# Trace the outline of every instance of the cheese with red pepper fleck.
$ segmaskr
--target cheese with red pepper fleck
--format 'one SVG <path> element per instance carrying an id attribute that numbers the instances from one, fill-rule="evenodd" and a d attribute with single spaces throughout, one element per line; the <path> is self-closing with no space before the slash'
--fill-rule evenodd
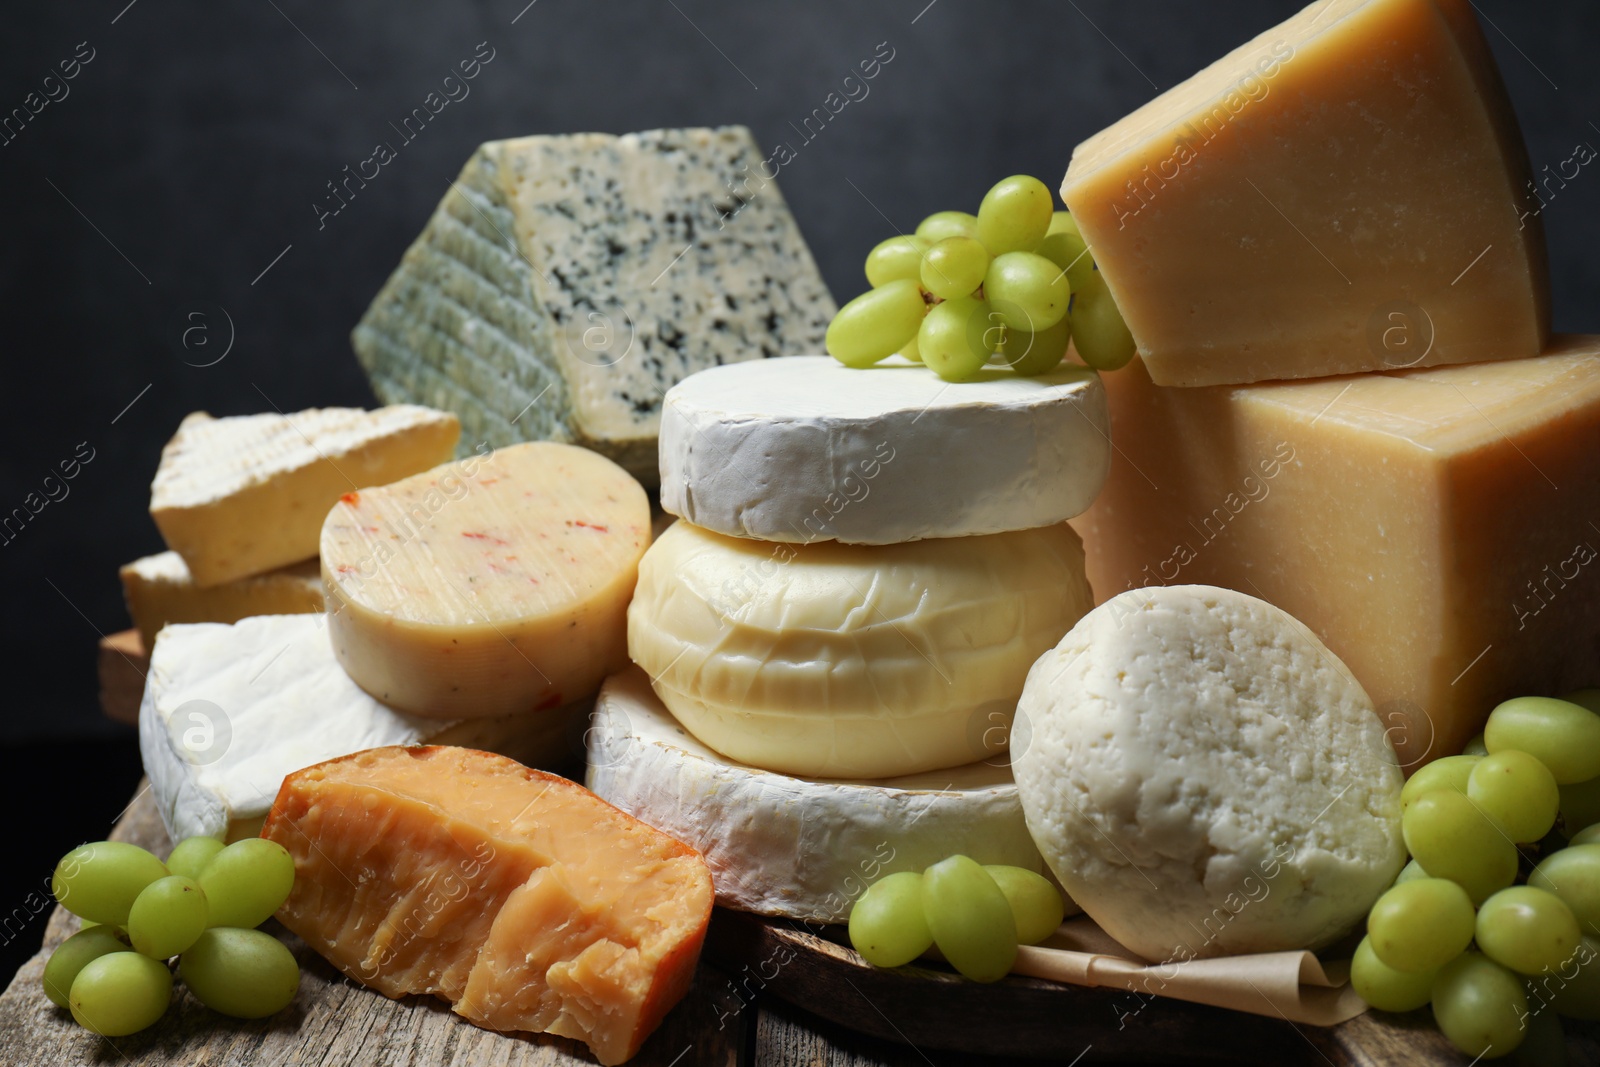
<path id="1" fill-rule="evenodd" d="M 389 485 L 347 494 L 330 510 L 321 533 L 321 557 L 335 655 L 355 682 L 384 703 L 418 715 L 455 718 L 550 710 L 597 690 L 604 677 L 626 664 L 626 612 L 636 580 L 638 561 L 651 541 L 649 500 L 639 483 L 615 463 L 585 448 L 540 441 L 517 445 L 456 461 Z"/>

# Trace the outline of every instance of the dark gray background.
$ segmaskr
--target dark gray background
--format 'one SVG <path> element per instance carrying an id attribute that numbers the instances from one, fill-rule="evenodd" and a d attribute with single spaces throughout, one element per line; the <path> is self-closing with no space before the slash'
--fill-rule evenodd
<path id="1" fill-rule="evenodd" d="M 0 554 L 9 690 L 0 712 L 0 741 L 111 734 L 95 709 L 94 640 L 127 625 L 115 568 L 162 545 L 145 509 L 159 449 L 185 412 L 203 408 L 217 415 L 373 401 L 348 347 L 347 333 L 476 144 L 486 139 L 532 133 L 745 122 L 765 146 L 787 139 L 800 150 L 779 181 L 838 299 L 863 289 L 859 263 L 870 244 L 938 208 L 973 208 L 990 182 L 1012 172 L 1034 173 L 1055 186 L 1076 142 L 1301 6 L 1294 0 L 1085 0 L 1045 3 L 962 0 L 838 0 L 793 4 L 698 0 L 598 4 L 564 0 L 422 3 L 247 0 L 232 4 L 97 0 L 91 3 L 11 5 L 0 41 L 0 114 L 7 113 L 86 40 L 96 57 L 0 154 L 0 201 L 10 206 L 0 265 L 6 322 L 4 412 L 0 425 L 0 514 L 11 509 L 83 441 L 95 452 L 64 500 L 49 505 Z M 1478 0 L 1522 119 L 1536 168 L 1567 159 L 1578 141 L 1600 142 L 1600 93 L 1594 75 L 1600 4 Z M 1600 176 L 1584 172 L 1548 206 L 1559 329 L 1594 328 Z M 343 166 L 362 159 L 482 41 L 495 51 L 465 99 L 450 105 L 320 232 L 314 207 Z M 864 99 L 851 104 L 808 144 L 793 129 L 883 41 L 895 51 Z M 187 312 L 209 311 L 212 347 L 184 349 L 175 340 Z M 229 332 L 217 308 L 232 318 L 235 343 L 218 365 L 193 367 L 220 354 Z"/>

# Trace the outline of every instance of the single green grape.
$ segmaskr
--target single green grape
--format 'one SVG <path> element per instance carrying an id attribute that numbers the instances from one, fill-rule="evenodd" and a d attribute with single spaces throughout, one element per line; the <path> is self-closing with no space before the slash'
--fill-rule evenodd
<path id="1" fill-rule="evenodd" d="M 1579 704 L 1548 697 L 1518 697 L 1501 703 L 1491 712 L 1484 731 L 1485 743 L 1491 755 L 1506 750 L 1518 750 L 1534 756 L 1549 769 L 1559 785 L 1571 785 L 1600 777 L 1600 716 Z"/>
<path id="2" fill-rule="evenodd" d="M 1507 750 L 1484 757 L 1471 769 L 1465 794 L 1515 842 L 1532 842 L 1543 838 L 1554 826 L 1560 803 L 1559 789 L 1553 776 L 1541 761 L 1523 751 Z"/>
<path id="3" fill-rule="evenodd" d="M 1018 949 L 1017 932 L 1010 903 L 992 877 L 972 859 L 957 855 L 933 865 L 923 873 L 922 908 L 935 943 L 951 965 L 959 972 L 974 981 L 989 982 L 998 980 L 1010 971 Z"/>
<path id="4" fill-rule="evenodd" d="M 259 929 L 214 928 L 207 930 L 180 958 L 178 973 L 193 994 L 206 1006 L 228 1016 L 247 1019 L 267 1017 L 285 1008 L 294 998 L 300 983 L 299 967 L 286 945 Z"/>
<path id="5" fill-rule="evenodd" d="M 57 901 L 70 911 L 84 918 L 116 926 L 125 926 L 133 901 L 146 886 L 169 873 L 167 868 L 151 853 L 141 847 L 119 842 L 101 841 L 82 845 L 66 854 L 57 865 L 52 880 L 52 891 Z"/>
<path id="6" fill-rule="evenodd" d="M 160 1019 L 171 1001 L 172 975 L 165 964 L 133 951 L 123 951 L 102 955 L 86 964 L 75 977 L 70 990 L 69 1006 L 75 1021 L 94 1033 L 109 1037 L 125 1036 L 146 1029 Z"/>
<path id="7" fill-rule="evenodd" d="M 1551 1007 L 1562 1016 L 1592 1021 L 1600 1021 L 1600 938 L 1585 934 L 1574 958 L 1553 975 L 1543 975 L 1529 984 L 1534 995 L 1548 1000 Z"/>
<path id="8" fill-rule="evenodd" d="M 1036 376 L 1045 374 L 1056 368 L 1063 360 L 1071 340 L 1072 328 L 1071 316 L 1067 316 L 1055 325 L 1039 333 L 1007 329 L 1000 353 L 1011 368 L 1022 376 Z"/>
<path id="9" fill-rule="evenodd" d="M 1095 271 L 1095 262 L 1071 215 L 1066 212 L 1056 212 L 1044 239 L 1035 251 L 1039 254 L 1050 259 L 1067 272 L 1068 279 L 1073 291 L 1078 292 L 1092 284 Z"/>
<path id="10" fill-rule="evenodd" d="M 1414 859 L 1408 861 L 1397 876 L 1394 884 L 1397 885 L 1406 882 L 1413 881 L 1430 877 Z"/>
<path id="11" fill-rule="evenodd" d="M 853 299 L 838 311 L 826 330 L 825 345 L 829 354 L 847 366 L 863 368 L 878 362 L 902 348 L 916 335 L 928 307 L 915 280 L 902 279 L 871 290 Z"/>
<path id="12" fill-rule="evenodd" d="M 170 873 L 197 880 L 206 865 L 226 846 L 221 839 L 201 836 L 188 838 L 178 843 L 169 855 L 166 865 Z"/>
<path id="13" fill-rule="evenodd" d="M 1018 942 L 1023 945 L 1032 945 L 1044 940 L 1059 928 L 1065 916 L 1065 903 L 1059 889 L 1042 875 L 1024 868 L 1006 865 L 984 865 L 983 870 L 989 874 L 1006 898 L 1012 910 Z"/>
<path id="14" fill-rule="evenodd" d="M 900 350 L 897 354 L 911 362 L 918 363 L 922 363 L 923 361 L 918 344 L 917 335 L 913 335 L 912 339 Z"/>
<path id="15" fill-rule="evenodd" d="M 1518 855 L 1514 844 L 1467 796 L 1450 790 L 1435 790 L 1416 799 L 1402 815 L 1402 831 L 1407 850 L 1430 876 L 1458 882 L 1475 904 L 1514 881 L 1518 867 Z"/>
<path id="16" fill-rule="evenodd" d="M 1481 905 L 1476 918 L 1475 937 L 1479 949 L 1497 963 L 1523 974 L 1536 975 L 1548 968 L 1554 970 L 1572 958 L 1579 945 L 1581 933 L 1572 909 L 1558 896 L 1541 888 L 1523 885 L 1509 887 L 1494 894 Z"/>
<path id="17" fill-rule="evenodd" d="M 1488 755 L 1488 750 L 1484 742 L 1483 735 L 1481 732 L 1468 741 L 1463 749 L 1462 754 L 1482 757 Z"/>
<path id="18" fill-rule="evenodd" d="M 61 942 L 52 953 L 43 971 L 42 984 L 48 999 L 59 1007 L 69 1007 L 70 990 L 77 975 L 92 960 L 111 953 L 128 951 L 130 946 L 124 935 L 114 927 L 97 925 L 91 928 L 82 930 Z"/>
<path id="19" fill-rule="evenodd" d="M 247 838 L 227 846 L 207 865 L 198 881 L 208 903 L 208 927 L 254 928 L 267 920 L 287 899 L 293 886 L 295 874 L 294 861 L 286 849 L 275 841 L 264 838 Z"/>
<path id="20" fill-rule="evenodd" d="M 1600 778 L 1577 783 L 1559 786 L 1560 811 L 1563 827 L 1569 836 L 1583 829 L 1600 823 Z"/>
<path id="21" fill-rule="evenodd" d="M 1385 964 L 1372 949 L 1370 936 L 1364 938 L 1358 946 L 1351 963 L 1350 972 L 1351 983 L 1357 993 L 1374 1008 L 1385 1011 L 1398 1012 L 1410 1011 L 1428 1004 L 1437 970 L 1414 972 L 1399 971 Z"/>
<path id="22" fill-rule="evenodd" d="M 984 196 L 977 214 L 977 236 L 995 257 L 1015 251 L 1033 251 L 1047 235 L 1055 205 L 1050 190 L 1038 179 L 1024 175 L 1015 175 L 998 181 Z"/>
<path id="23" fill-rule="evenodd" d="M 1080 227 L 1072 214 L 1068 211 L 1054 211 L 1047 231 L 1047 235 L 1063 233 L 1082 238 Z"/>
<path id="24" fill-rule="evenodd" d="M 1443 757 L 1421 767 L 1404 784 L 1401 794 L 1402 808 L 1406 808 L 1419 797 L 1438 789 L 1448 789 L 1463 794 L 1467 793 L 1467 784 L 1472 770 L 1482 757 L 1463 755 Z"/>
<path id="25" fill-rule="evenodd" d="M 946 381 L 965 381 L 975 377 L 987 362 L 989 356 L 1004 339 L 1004 328 L 989 319 L 992 313 L 986 302 L 966 297 L 935 304 L 922 323 L 915 340 L 924 363 Z"/>
<path id="26" fill-rule="evenodd" d="M 1114 371 L 1126 366 L 1135 354 L 1134 340 L 1102 278 L 1095 271 L 1094 281 L 1084 289 L 1076 291 L 1072 309 L 1074 346 L 1086 365 L 1101 371 Z"/>
<path id="27" fill-rule="evenodd" d="M 1562 699 L 1583 707 L 1596 715 L 1600 715 L 1600 688 L 1591 687 L 1575 690 L 1563 695 Z"/>
<path id="28" fill-rule="evenodd" d="M 922 910 L 922 875 L 917 872 L 899 872 L 882 878 L 867 889 L 852 907 L 849 917 L 848 930 L 852 945 L 869 963 L 879 967 L 899 967 L 919 957 L 931 947 L 933 939 Z"/>
<path id="29" fill-rule="evenodd" d="M 990 256 L 982 244 L 975 239 L 963 235 L 944 239 L 933 245 L 922 258 L 920 266 L 920 279 L 923 287 L 941 299 L 948 300 L 972 295 L 984 282 L 990 263 Z"/>
<path id="30" fill-rule="evenodd" d="M 1009 328 L 1037 333 L 1047 330 L 1065 318 L 1070 307 L 1071 289 L 1065 272 L 1048 259 L 1035 253 L 1018 251 L 997 255 L 990 264 L 983 281 L 984 297 L 1000 315 L 1003 322 Z"/>
<path id="31" fill-rule="evenodd" d="M 931 246 L 930 242 L 923 238 L 909 235 L 897 235 L 878 243 L 869 253 L 865 262 L 865 273 L 870 285 L 876 288 L 894 281 L 909 279 L 915 281 L 919 274 L 921 259 Z"/>
<path id="32" fill-rule="evenodd" d="M 1581 843 L 1556 851 L 1539 863 L 1528 878 L 1528 885 L 1552 893 L 1567 904 L 1586 933 L 1600 935 L 1600 844 Z"/>
<path id="33" fill-rule="evenodd" d="M 1509 1054 L 1523 1041 L 1526 1033 L 1523 1023 L 1528 1007 L 1526 995 L 1518 976 L 1477 952 L 1467 952 L 1441 970 L 1434 984 L 1432 998 L 1435 1019 L 1441 1031 L 1465 1055 L 1495 1058 Z"/>
<path id="34" fill-rule="evenodd" d="M 1474 930 L 1474 909 L 1466 891 L 1454 882 L 1439 878 L 1424 878 L 1397 884 L 1384 893 L 1373 906 L 1367 920 L 1368 938 L 1373 951 L 1384 964 L 1398 971 L 1413 973 L 1436 970 L 1461 954 L 1472 941 Z"/>
<path id="35" fill-rule="evenodd" d="M 196 881 L 185 876 L 174 875 L 155 881 L 141 892 L 131 908 L 127 929 L 133 948 L 154 959 L 167 959 L 187 949 L 208 926 L 208 908 L 206 896 Z"/>
<path id="36" fill-rule="evenodd" d="M 928 216 L 916 227 L 915 235 L 928 241 L 930 245 L 944 239 L 955 236 L 978 237 L 978 218 L 971 213 L 960 211 L 941 211 Z"/>
<path id="37" fill-rule="evenodd" d="M 1567 846 L 1572 847 L 1593 844 L 1600 844 L 1600 824 L 1592 824 L 1577 832 L 1569 841 Z"/>

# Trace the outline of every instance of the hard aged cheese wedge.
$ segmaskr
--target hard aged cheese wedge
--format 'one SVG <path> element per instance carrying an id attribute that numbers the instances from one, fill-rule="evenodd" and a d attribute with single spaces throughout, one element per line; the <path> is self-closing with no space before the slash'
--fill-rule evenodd
<path id="1" fill-rule="evenodd" d="M 153 648 L 157 632 L 168 623 L 218 622 L 229 623 L 251 616 L 322 612 L 324 603 L 319 563 L 314 559 L 214 586 L 197 586 L 179 554 L 169 551 L 141 558 L 120 568 L 126 605 L 146 649 Z"/>
<path id="2" fill-rule="evenodd" d="M 1077 147 L 1061 190 L 1157 383 L 1183 386 L 1322 376 L 1367 370 L 1536 356 L 1549 334 L 1549 293 L 1539 189 L 1533 185 L 1520 130 L 1469 0 L 1320 0 Z"/>
<path id="3" fill-rule="evenodd" d="M 1046 860 L 1084 911 L 1117 941 L 1153 961 L 1172 962 L 1226 955 L 1316 948 L 1332 942 L 1360 921 L 1406 862 L 1400 824 L 1402 775 L 1371 702 L 1352 675 L 1305 627 L 1277 608 L 1244 594 L 1203 585 L 1128 591 L 1093 610 L 1031 670 L 1021 699 L 1013 748 L 1015 774 L 1028 825 Z"/>
<path id="4" fill-rule="evenodd" d="M 588 787 L 603 799 L 699 849 L 713 872 L 718 903 L 739 910 L 816 922 L 841 923 L 866 886 L 889 873 L 921 870 L 959 852 L 982 862 L 1041 870 L 1043 863 L 1027 830 L 1006 756 L 1002 754 L 961 767 L 881 780 L 810 779 L 775 774 L 729 760 L 702 745 L 677 722 L 653 693 L 646 675 L 637 666 L 606 680 L 588 730 Z"/>
<path id="5" fill-rule="evenodd" d="M 458 1014 L 491 1030 L 548 1032 L 585 1041 L 603 1065 L 630 1058 L 691 983 L 713 902 L 711 873 L 695 850 L 619 811 L 575 783 L 484 752 L 445 747 L 372 749 L 297 772 L 286 780 L 262 832 L 294 855 L 297 873 L 292 893 L 277 917 L 344 973 L 390 997 L 427 992 L 450 1000 Z"/>
<path id="6" fill-rule="evenodd" d="M 353 333 L 353 345 L 379 396 L 440 406 L 460 413 L 468 440 L 498 446 L 532 438 L 576 442 L 605 453 L 648 484 L 657 477 L 656 438 L 662 396 L 671 385 L 697 370 L 721 363 L 819 350 L 835 306 L 767 164 L 747 128 L 735 127 L 529 137 L 485 143 L 472 157 Z"/>
<path id="7" fill-rule="evenodd" d="M 343 408 L 313 409 L 289 415 L 275 414 L 215 418 L 201 411 L 187 416 L 164 449 L 152 487 L 150 511 L 169 548 L 181 555 L 196 586 L 212 586 L 314 557 L 323 516 L 342 493 L 395 480 L 448 460 L 460 434 L 455 416 L 415 406 L 397 405 L 370 412 Z"/>
<path id="8" fill-rule="evenodd" d="M 1565 337 L 1538 359 L 1234 388 L 1174 389 L 1154 386 L 1137 363 L 1106 379 L 1117 450 L 1105 491 L 1075 524 L 1085 539 L 1091 584 L 1102 598 L 1147 585 L 1202 582 L 1262 597 L 1303 621 L 1348 665 L 1376 703 L 1406 769 L 1461 750 L 1498 702 L 1516 695 L 1562 693 L 1600 680 L 1600 372 L 1600 337 Z"/>
<path id="9" fill-rule="evenodd" d="M 384 487 L 343 496 L 328 514 L 322 533 L 321 556 L 335 652 L 352 679 L 383 702 L 421 716 L 474 717 L 547 710 L 595 692 L 604 676 L 626 663 L 626 613 L 641 556 L 650 542 L 650 510 L 645 491 L 630 475 L 602 456 L 580 447 L 544 442 L 512 446 L 449 464 Z"/>
<path id="10" fill-rule="evenodd" d="M 1066 524 L 983 537 L 935 539 L 896 545 L 776 544 L 723 536 L 681 521 L 668 528 L 640 563 L 638 586 L 628 616 L 629 654 L 649 674 L 663 703 L 700 741 L 728 758 L 787 775 L 881 779 L 973 763 L 1002 749 L 1027 669 L 1089 608 L 1092 597 L 1083 576 L 1080 541 Z"/>
<path id="11" fill-rule="evenodd" d="M 660 430 L 662 508 L 717 533 L 783 542 L 827 540 L 867 544 L 892 544 L 925 538 L 982 535 L 1052 525 L 1078 514 L 1090 504 L 1102 484 L 1111 449 L 1103 393 L 1095 371 L 1069 365 L 1031 379 L 998 368 L 956 388 L 915 365 L 882 365 L 864 370 L 848 368 L 831 358 L 815 356 L 737 364 L 699 372 L 668 391 Z"/>
<path id="12" fill-rule="evenodd" d="M 232 840 L 255 835 L 286 774 L 308 765 L 370 747 L 428 741 L 491 748 L 533 763 L 558 763 L 570 756 L 572 727 L 588 709 L 578 705 L 544 717 L 516 716 L 453 723 L 404 715 L 376 701 L 349 680 L 334 658 L 323 615 L 251 617 L 234 624 L 173 624 L 162 631 L 152 653 L 139 719 L 141 755 L 164 824 L 174 841 L 191 836 L 212 836 Z"/>

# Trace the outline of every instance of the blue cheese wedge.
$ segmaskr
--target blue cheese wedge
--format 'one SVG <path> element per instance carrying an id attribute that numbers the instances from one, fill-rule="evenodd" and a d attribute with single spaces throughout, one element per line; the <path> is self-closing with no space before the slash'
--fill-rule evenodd
<path id="1" fill-rule="evenodd" d="M 456 723 L 405 715 L 375 700 L 351 681 L 335 659 L 325 619 L 320 613 L 249 617 L 231 625 L 216 623 L 172 624 L 161 630 L 153 650 L 138 722 L 142 759 L 163 823 L 174 841 L 191 836 L 211 836 L 230 840 L 256 835 L 287 773 L 371 747 L 400 744 L 453 744 L 496 751 L 533 765 L 556 763 L 577 751 L 569 729 L 588 711 L 586 704 L 537 715 L 521 714 Z"/>
<path id="2" fill-rule="evenodd" d="M 380 397 L 454 410 L 463 422 L 462 450 L 542 439 L 581 444 L 606 454 L 649 485 L 657 480 L 656 440 L 663 396 L 672 385 L 695 371 L 719 364 L 820 350 L 835 305 L 775 182 L 763 177 L 762 151 L 744 127 L 658 130 L 620 136 L 597 134 L 538 136 L 486 143 L 475 153 L 352 334 L 355 351 Z"/>

